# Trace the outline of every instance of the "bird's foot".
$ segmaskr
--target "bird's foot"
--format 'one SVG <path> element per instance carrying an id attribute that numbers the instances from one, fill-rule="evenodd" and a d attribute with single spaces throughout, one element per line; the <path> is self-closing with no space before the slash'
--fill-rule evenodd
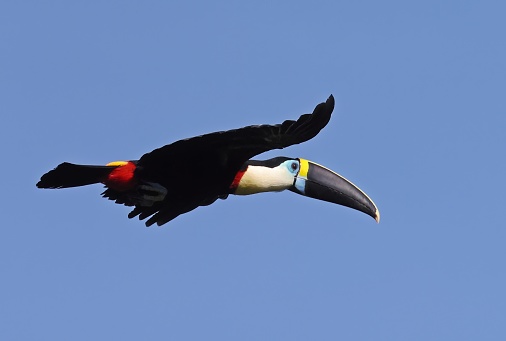
<path id="1" fill-rule="evenodd" d="M 152 206 L 155 202 L 163 201 L 167 194 L 167 189 L 159 184 L 151 182 L 144 182 L 140 185 L 139 185 L 137 190 L 139 194 L 139 201 L 138 205 L 143 206 L 148 206 L 146 207 Z"/>

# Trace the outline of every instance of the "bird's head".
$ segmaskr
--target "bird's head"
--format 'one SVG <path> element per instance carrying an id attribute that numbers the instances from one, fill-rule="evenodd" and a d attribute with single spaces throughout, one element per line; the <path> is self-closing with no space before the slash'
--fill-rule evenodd
<path id="1" fill-rule="evenodd" d="M 373 201 L 361 190 L 348 180 L 330 169 L 305 159 L 299 158 L 276 157 L 268 160 L 248 160 L 238 173 L 230 187 L 233 194 L 240 195 L 245 195 L 263 192 L 281 191 L 287 189 L 293 192 L 309 197 L 349 207 L 369 215 L 379 222 L 380 218 L 379 211 Z"/>

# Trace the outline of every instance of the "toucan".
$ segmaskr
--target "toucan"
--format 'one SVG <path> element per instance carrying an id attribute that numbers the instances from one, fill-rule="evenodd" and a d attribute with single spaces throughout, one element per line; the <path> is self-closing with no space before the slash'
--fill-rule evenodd
<path id="1" fill-rule="evenodd" d="M 81 165 L 65 162 L 43 175 L 36 186 L 40 188 L 63 188 L 83 186 L 98 183 L 104 184 L 106 189 L 101 195 L 119 204 L 134 207 L 127 217 L 145 220 L 146 227 L 155 224 L 160 226 L 198 207 L 211 204 L 218 199 L 226 199 L 229 194 L 242 195 L 288 190 L 309 197 L 349 207 L 367 214 L 379 222 L 380 214 L 375 204 L 363 191 L 342 176 L 327 168 L 302 158 L 277 157 L 266 160 L 250 160 L 256 155 L 274 149 L 280 149 L 312 139 L 328 124 L 334 108 L 334 98 L 331 94 L 327 101 L 317 105 L 311 114 L 304 114 L 296 120 L 287 120 L 280 124 L 247 126 L 239 129 L 211 133 L 177 141 L 146 153 L 137 160 L 111 162 L 106 165 Z"/>

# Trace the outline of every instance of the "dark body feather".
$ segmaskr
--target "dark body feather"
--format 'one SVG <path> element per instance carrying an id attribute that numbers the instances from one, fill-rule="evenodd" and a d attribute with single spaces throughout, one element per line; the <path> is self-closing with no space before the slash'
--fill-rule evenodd
<path id="1" fill-rule="evenodd" d="M 316 106 L 312 114 L 304 114 L 296 121 L 288 120 L 276 125 L 257 125 L 226 131 L 212 133 L 178 141 L 154 150 L 142 156 L 137 163 L 136 177 L 148 181 L 158 183 L 167 188 L 168 193 L 164 201 L 156 203 L 150 207 L 137 206 L 129 215 L 130 218 L 137 216 L 142 219 L 152 216 L 145 224 L 149 226 L 155 223 L 161 225 L 173 219 L 179 215 L 192 210 L 199 206 L 209 205 L 219 198 L 225 198 L 229 193 L 229 187 L 240 168 L 249 159 L 268 150 L 279 149 L 304 142 L 316 136 L 329 122 L 334 106 L 334 99 L 331 95 L 327 101 Z M 111 190 L 107 190 L 103 195 L 111 197 Z"/>

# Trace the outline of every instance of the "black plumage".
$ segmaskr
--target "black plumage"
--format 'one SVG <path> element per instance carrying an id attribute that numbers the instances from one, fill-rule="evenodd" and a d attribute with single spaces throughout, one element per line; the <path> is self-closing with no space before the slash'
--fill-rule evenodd
<path id="1" fill-rule="evenodd" d="M 168 194 L 164 200 L 148 207 L 137 205 L 129 215 L 129 219 L 138 216 L 141 220 L 151 216 L 146 223 L 147 227 L 154 224 L 162 225 L 182 214 L 201 206 L 209 205 L 219 198 L 225 198 L 229 193 L 229 187 L 240 168 L 249 159 L 263 152 L 274 149 L 280 149 L 304 142 L 316 136 L 329 122 L 334 106 L 334 99 L 332 95 L 325 102 L 317 105 L 312 114 L 301 115 L 298 120 L 287 120 L 280 124 L 248 126 L 243 128 L 212 133 L 177 141 L 154 150 L 142 156 L 137 162 L 136 177 L 143 180 L 160 184 L 168 189 Z M 128 193 L 123 193 L 108 189 L 103 193 L 104 197 L 128 204 Z"/>
<path id="2" fill-rule="evenodd" d="M 165 224 L 179 215 L 190 211 L 200 206 L 208 205 L 220 198 L 225 199 L 232 191 L 231 184 L 243 165 L 253 157 L 268 150 L 279 149 L 304 142 L 316 136 L 328 123 L 334 108 L 334 99 L 332 95 L 325 102 L 317 105 L 312 114 L 304 114 L 296 120 L 287 120 L 280 124 L 248 126 L 243 128 L 212 133 L 177 141 L 154 150 L 145 154 L 138 160 L 101 166 L 88 166 L 63 163 L 51 171 L 43 175 L 37 184 L 38 188 L 56 188 L 73 187 L 102 182 L 107 186 L 102 196 L 125 206 L 135 206 L 128 216 L 132 218 L 138 216 L 141 220 L 149 218 L 146 222 L 147 227 L 155 223 L 159 225 Z M 148 203 L 141 201 L 156 193 L 157 185 L 167 192 L 161 198 Z"/>

